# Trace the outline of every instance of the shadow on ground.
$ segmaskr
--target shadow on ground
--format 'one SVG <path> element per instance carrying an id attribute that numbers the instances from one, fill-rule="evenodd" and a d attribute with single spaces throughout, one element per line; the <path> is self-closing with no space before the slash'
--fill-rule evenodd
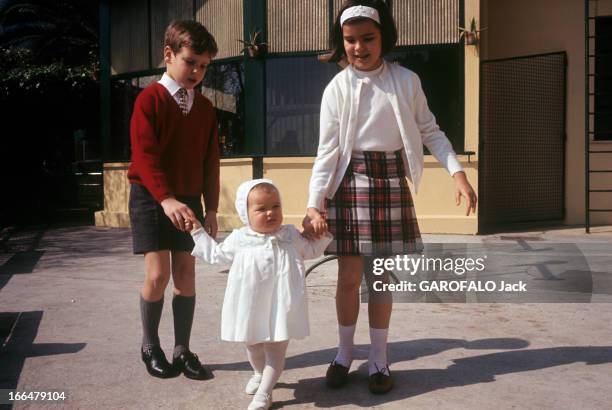
<path id="1" fill-rule="evenodd" d="M 82 350 L 86 345 L 86 343 L 48 343 L 36 344 L 34 343 L 43 315 L 43 311 L 33 311 L 31 312 L 7 313 L 0 313 L 0 323 L 11 323 L 10 331 L 7 336 L 1 338 L 2 346 L 0 349 L 0 361 L 2 365 L 0 372 L 0 388 L 5 389 L 12 389 L 16 388 L 17 384 L 25 359 L 34 357 L 49 356 L 54 355 L 76 353 Z"/>
<path id="2" fill-rule="evenodd" d="M 3 229 L 0 234 L 0 256 L 3 256 L 0 260 L 0 290 L 9 282 L 12 275 L 21 274 L 31 274 L 44 252 L 37 249 L 45 232 L 45 227 L 24 228 L 22 227 L 8 227 Z"/>
<path id="3" fill-rule="evenodd" d="M 82 350 L 87 345 L 83 343 L 46 343 L 38 344 L 34 343 L 43 315 L 43 311 L 33 311 L 31 312 L 16 312 L 0 313 L 0 364 L 0 389 L 16 389 L 26 359 L 36 357 L 76 353 Z M 4 405 L 0 408 L 12 408 L 8 405 Z"/>
<path id="4" fill-rule="evenodd" d="M 612 363 L 612 346 L 594 346 L 560 347 L 536 349 L 524 349 L 530 344 L 526 340 L 515 338 L 496 338 L 471 341 L 459 339 L 424 339 L 390 343 L 389 347 L 392 371 L 395 379 L 395 388 L 388 394 L 381 396 L 371 395 L 367 390 L 367 362 L 363 362 L 358 369 L 351 371 L 348 385 L 338 390 L 331 390 L 325 387 L 325 376 L 300 380 L 296 383 L 278 383 L 276 388 L 284 388 L 293 389 L 295 398 L 287 401 L 275 402 L 273 408 L 279 408 L 288 405 L 309 404 L 317 407 L 330 408 L 343 405 L 375 406 L 402 400 L 446 388 L 494 382 L 497 376 L 542 369 L 581 362 L 590 365 Z M 512 351 L 500 352 L 461 358 L 453 360 L 453 364 L 444 369 L 422 369 L 393 371 L 393 363 L 414 360 L 422 357 L 434 355 L 447 350 L 460 348 L 478 350 L 489 349 L 507 349 Z M 328 364 L 335 354 L 336 348 L 331 348 L 302 354 L 287 358 L 286 370 Z M 234 363 L 210 365 L 213 370 L 251 370 L 247 361 Z M 368 345 L 356 345 L 357 360 L 367 360 Z"/>

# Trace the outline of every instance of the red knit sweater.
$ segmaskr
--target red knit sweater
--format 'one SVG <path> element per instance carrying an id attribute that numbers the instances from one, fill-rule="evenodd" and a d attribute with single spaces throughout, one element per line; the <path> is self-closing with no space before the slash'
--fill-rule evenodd
<path id="1" fill-rule="evenodd" d="M 130 132 L 131 136 L 132 160 L 128 170 L 129 182 L 143 185 L 158 202 L 175 195 L 199 196 L 204 195 L 205 207 L 207 211 L 217 211 L 219 199 L 219 151 L 215 110 L 210 101 L 196 91 L 193 105 L 188 115 L 184 116 L 176 102 L 164 86 L 156 82 L 143 90 L 136 99 L 131 120 Z"/>

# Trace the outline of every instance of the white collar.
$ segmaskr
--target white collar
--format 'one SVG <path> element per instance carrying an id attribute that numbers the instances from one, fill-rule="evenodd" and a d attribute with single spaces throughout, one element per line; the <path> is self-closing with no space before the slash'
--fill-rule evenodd
<path id="1" fill-rule="evenodd" d="M 359 70 L 352 65 L 348 66 L 353 75 L 354 75 L 359 78 L 369 77 L 373 77 L 381 75 L 386 71 L 386 66 L 387 62 L 383 59 L 381 65 L 375 69 L 374 70 L 366 71 Z"/>
<path id="2" fill-rule="evenodd" d="M 159 82 L 162 85 L 167 89 L 172 96 L 174 96 L 178 91 L 181 88 L 179 84 L 170 76 L 165 72 Z M 187 90 L 189 96 L 190 95 L 195 91 L 192 88 L 191 90 Z"/>
<path id="3" fill-rule="evenodd" d="M 288 239 L 289 233 L 288 229 L 288 225 L 281 225 L 277 231 L 270 233 L 261 233 L 254 231 L 251 227 L 247 226 L 244 227 L 247 235 L 262 238 L 275 237 L 282 241 Z"/>
<path id="4" fill-rule="evenodd" d="M 353 66 L 351 65 L 354 74 L 360 79 L 369 78 L 373 79 L 380 76 L 384 70 L 385 68 L 385 63 L 384 58 L 383 60 L 379 67 L 375 68 L 374 70 L 366 71 L 359 70 Z"/>

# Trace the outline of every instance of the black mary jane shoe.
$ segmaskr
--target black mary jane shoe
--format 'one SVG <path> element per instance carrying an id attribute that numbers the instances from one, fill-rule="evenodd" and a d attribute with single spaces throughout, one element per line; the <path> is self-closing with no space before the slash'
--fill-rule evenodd
<path id="1" fill-rule="evenodd" d="M 347 383 L 348 377 L 349 368 L 342 365 L 338 363 L 334 360 L 330 365 L 326 373 L 326 385 L 330 388 L 338 388 L 343 386 Z"/>
<path id="2" fill-rule="evenodd" d="M 163 351 L 160 346 L 154 346 L 150 348 L 141 349 L 141 357 L 146 366 L 147 371 L 151 376 L 164 379 L 174 377 L 178 375 L 167 360 Z"/>
<path id="3" fill-rule="evenodd" d="M 371 393 L 376 394 L 384 394 L 388 392 L 392 389 L 394 385 L 394 381 L 391 375 L 388 365 L 379 370 L 377 366 L 377 372 L 369 376 L 369 389 Z M 384 372 L 385 368 L 388 371 L 389 375 L 386 375 Z"/>
<path id="4" fill-rule="evenodd" d="M 197 380 L 205 380 L 213 378 L 211 371 L 201 364 L 197 355 L 188 350 L 178 355 L 180 356 L 174 358 L 172 366 L 179 373 L 183 373 L 187 378 Z"/>

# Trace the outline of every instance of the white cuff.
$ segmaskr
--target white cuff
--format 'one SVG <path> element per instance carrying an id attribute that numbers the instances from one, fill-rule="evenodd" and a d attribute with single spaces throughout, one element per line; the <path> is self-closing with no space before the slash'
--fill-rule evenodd
<path id="1" fill-rule="evenodd" d="M 457 158 L 456 155 L 449 155 L 447 159 L 447 163 L 446 166 L 451 176 L 460 171 L 464 171 L 464 169 Z"/>
<path id="2" fill-rule="evenodd" d="M 310 193 L 307 205 L 307 208 L 315 208 L 322 212 L 324 208 L 325 202 L 325 191 L 323 190 L 311 190 Z"/>

